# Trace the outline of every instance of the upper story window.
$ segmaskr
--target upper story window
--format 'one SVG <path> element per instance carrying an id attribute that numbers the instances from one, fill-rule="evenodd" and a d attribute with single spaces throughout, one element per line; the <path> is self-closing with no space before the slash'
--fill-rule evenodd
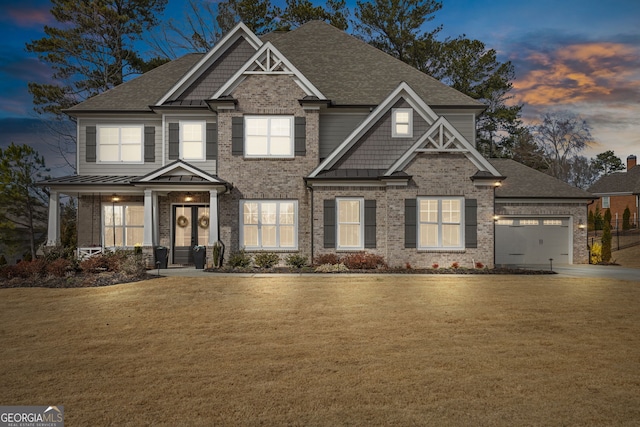
<path id="1" fill-rule="evenodd" d="M 144 127 L 140 125 L 128 125 L 124 126 L 112 125 L 97 126 L 98 158 L 100 162 L 130 162 L 137 163 L 143 161 L 143 141 Z"/>
<path id="2" fill-rule="evenodd" d="M 418 198 L 418 229 L 419 248 L 426 249 L 460 249 L 464 247 L 463 230 L 463 197 L 427 197 L 429 198 Z"/>
<path id="3" fill-rule="evenodd" d="M 293 116 L 244 116 L 245 137 L 244 141 L 245 145 L 244 153 L 245 157 L 269 157 L 294 158 L 294 120 Z"/>
<path id="4" fill-rule="evenodd" d="M 359 198 L 337 198 L 337 249 L 355 250 L 364 249 L 364 200 Z"/>
<path id="5" fill-rule="evenodd" d="M 205 160 L 205 133 L 206 125 L 205 121 L 180 121 L 180 132 L 181 152 L 180 157 L 185 160 Z"/>
<path id="6" fill-rule="evenodd" d="M 393 108 L 392 111 L 392 137 L 413 137 L 413 110 L 410 108 Z"/>
<path id="7" fill-rule="evenodd" d="M 608 196 L 603 196 L 602 199 L 602 208 L 610 208 L 610 197 Z"/>

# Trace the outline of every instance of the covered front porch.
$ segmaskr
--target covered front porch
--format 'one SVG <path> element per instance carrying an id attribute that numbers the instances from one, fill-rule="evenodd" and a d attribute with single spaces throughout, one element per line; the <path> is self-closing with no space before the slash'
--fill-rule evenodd
<path id="1" fill-rule="evenodd" d="M 83 258 L 106 250 L 127 249 L 137 249 L 142 251 L 151 266 L 155 266 L 154 250 L 160 247 L 167 249 L 170 264 L 188 265 L 193 264 L 193 248 L 200 245 L 211 249 L 219 240 L 219 217 L 218 196 L 229 191 L 231 187 L 228 183 L 204 172 L 183 161 L 177 161 L 140 178 L 136 176 L 118 177 L 75 176 L 52 179 L 42 185 L 50 187 L 49 223 L 47 245 L 54 246 L 60 243 L 60 196 L 66 195 L 78 198 L 78 257 Z"/>

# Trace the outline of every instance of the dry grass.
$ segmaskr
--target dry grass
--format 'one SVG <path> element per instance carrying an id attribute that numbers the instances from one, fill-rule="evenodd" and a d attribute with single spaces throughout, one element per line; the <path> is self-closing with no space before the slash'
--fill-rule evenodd
<path id="1" fill-rule="evenodd" d="M 640 244 L 629 248 L 618 251 L 614 251 L 612 254 L 612 259 L 618 264 L 624 267 L 635 268 L 640 268 Z"/>
<path id="2" fill-rule="evenodd" d="M 203 279 L 166 278 L 102 288 L 62 289 L 0 289 L 0 403 L 4 405 L 64 404 L 67 425 L 402 425 L 637 425 L 640 419 L 640 288 L 637 283 L 599 280 L 570 279 L 547 276 L 377 276 L 291 277 L 247 278 L 214 277 Z"/>

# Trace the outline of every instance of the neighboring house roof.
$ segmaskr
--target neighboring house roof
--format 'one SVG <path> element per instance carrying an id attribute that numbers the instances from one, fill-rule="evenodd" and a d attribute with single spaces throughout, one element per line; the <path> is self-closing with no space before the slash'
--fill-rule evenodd
<path id="1" fill-rule="evenodd" d="M 149 106 L 156 103 L 163 95 L 173 87 L 180 78 L 184 75 L 202 58 L 203 54 L 188 54 L 180 58 L 162 65 L 140 76 L 93 97 L 66 110 L 70 114 L 86 112 L 117 111 L 124 111 L 131 112 L 136 111 L 151 112 Z"/>
<path id="2" fill-rule="evenodd" d="M 613 173 L 609 175 L 601 177 L 596 183 L 591 186 L 588 190 L 594 194 L 603 195 L 619 193 L 623 193 L 640 194 L 640 166 L 637 165 L 627 171 Z"/>
<path id="3" fill-rule="evenodd" d="M 322 21 L 311 21 L 290 32 L 268 34 L 262 37 L 262 42 L 270 42 L 318 92 L 316 96 L 330 100 L 333 105 L 354 105 L 375 106 L 384 100 L 387 95 L 403 81 L 410 85 L 427 104 L 433 107 L 464 107 L 480 111 L 485 108 L 483 104 L 354 37 Z M 70 114 L 119 111 L 128 112 L 151 112 L 150 106 L 166 100 L 170 106 L 186 107 L 205 106 L 196 100 L 172 100 L 171 95 L 212 64 L 208 54 L 189 54 L 163 65 L 66 110 Z M 242 27 L 235 27 L 233 34 L 241 34 Z"/>
<path id="4" fill-rule="evenodd" d="M 549 199 L 595 199 L 592 194 L 581 189 L 572 186 L 551 176 L 536 170 L 510 159 L 490 159 L 491 164 L 506 178 L 502 183 L 501 186 L 496 188 L 495 194 L 496 198 L 526 198 Z"/>

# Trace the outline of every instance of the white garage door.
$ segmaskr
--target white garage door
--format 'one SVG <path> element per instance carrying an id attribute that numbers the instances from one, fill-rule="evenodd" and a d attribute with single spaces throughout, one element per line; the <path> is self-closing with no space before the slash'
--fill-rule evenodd
<path id="1" fill-rule="evenodd" d="M 497 221 L 495 233 L 496 245 L 496 265 L 523 265 L 540 264 L 549 265 L 549 259 L 552 258 L 554 264 L 567 264 L 572 263 L 570 223 L 570 218 L 540 218 L 522 217 L 520 218 L 503 218 Z"/>

